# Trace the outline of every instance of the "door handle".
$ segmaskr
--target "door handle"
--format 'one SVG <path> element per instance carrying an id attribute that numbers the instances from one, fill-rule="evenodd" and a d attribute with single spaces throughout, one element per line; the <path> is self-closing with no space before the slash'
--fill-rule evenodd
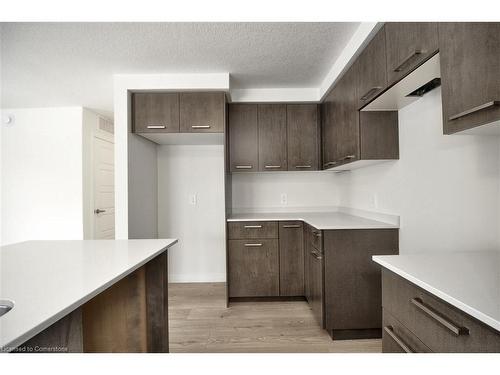
<path id="1" fill-rule="evenodd" d="M 236 165 L 235 168 L 238 169 L 251 169 L 254 167 L 251 165 Z"/>
<path id="2" fill-rule="evenodd" d="M 400 337 L 396 335 L 392 326 L 386 326 L 385 325 L 384 330 L 398 345 L 405 353 L 414 353 L 414 351 L 406 344 L 403 341 Z"/>
<path id="3" fill-rule="evenodd" d="M 300 228 L 301 226 L 297 224 L 298 225 L 283 225 L 283 228 Z"/>
<path id="4" fill-rule="evenodd" d="M 106 212 L 106 210 L 100 209 L 95 209 L 94 212 L 96 214 L 98 214 Z"/>
<path id="5" fill-rule="evenodd" d="M 248 247 L 262 247 L 262 243 L 247 243 L 243 246 Z"/>
<path id="6" fill-rule="evenodd" d="M 395 72 L 399 72 L 403 71 L 406 66 L 416 57 L 422 54 L 425 54 L 426 52 L 425 50 L 417 49 L 415 49 L 412 53 L 399 64 L 394 70 Z"/>
<path id="7" fill-rule="evenodd" d="M 450 116 L 449 119 L 451 121 L 461 118 L 480 111 L 496 106 L 500 106 L 500 101 L 491 101 L 475 107 L 474 107 L 454 115 Z"/>
<path id="8" fill-rule="evenodd" d="M 208 129 L 212 126 L 208 125 L 192 125 L 191 128 L 196 129 Z"/>
<path id="9" fill-rule="evenodd" d="M 362 101 L 366 101 L 367 100 L 374 95 L 377 91 L 381 89 L 383 87 L 377 86 L 375 87 L 373 87 L 369 90 L 360 98 Z"/>
<path id="10" fill-rule="evenodd" d="M 147 125 L 147 129 L 166 129 L 166 126 L 164 125 Z"/>
<path id="11" fill-rule="evenodd" d="M 469 331 L 466 327 L 462 327 L 458 326 L 453 323 L 447 318 L 440 313 L 436 311 L 431 307 L 427 305 L 419 298 L 412 298 L 411 303 L 419 309 L 425 314 L 439 323 L 450 331 L 456 336 L 464 335 L 468 335 Z"/>

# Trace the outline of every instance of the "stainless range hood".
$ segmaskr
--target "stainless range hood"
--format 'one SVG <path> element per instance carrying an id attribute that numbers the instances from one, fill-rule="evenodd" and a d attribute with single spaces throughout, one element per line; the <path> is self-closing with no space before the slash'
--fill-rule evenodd
<path id="1" fill-rule="evenodd" d="M 418 100 L 421 96 L 440 85 L 440 62 L 439 53 L 431 58 L 400 81 L 391 87 L 367 105 L 360 110 L 362 111 L 396 111 Z"/>

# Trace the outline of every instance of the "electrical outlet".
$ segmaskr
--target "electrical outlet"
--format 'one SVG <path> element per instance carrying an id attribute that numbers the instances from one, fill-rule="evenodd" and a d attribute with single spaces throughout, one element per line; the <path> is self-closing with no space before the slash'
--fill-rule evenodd
<path id="1" fill-rule="evenodd" d="M 194 194 L 190 194 L 189 199 L 189 204 L 192 205 L 196 205 L 197 203 L 197 195 L 195 192 Z"/>
<path id="2" fill-rule="evenodd" d="M 282 193 L 280 197 L 280 203 L 283 205 L 287 205 L 287 195 L 286 193 Z"/>

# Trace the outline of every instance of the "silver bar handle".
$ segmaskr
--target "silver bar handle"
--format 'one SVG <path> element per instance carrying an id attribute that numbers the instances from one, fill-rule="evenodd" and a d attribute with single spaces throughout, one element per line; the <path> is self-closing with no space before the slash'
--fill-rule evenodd
<path id="1" fill-rule="evenodd" d="M 403 60 L 403 62 L 394 69 L 395 72 L 399 72 L 403 71 L 406 66 L 416 57 L 422 54 L 426 53 L 426 51 L 424 50 L 419 49 L 415 49 L 408 57 Z"/>
<path id="2" fill-rule="evenodd" d="M 166 126 L 164 125 L 147 125 L 147 129 L 166 129 Z"/>
<path id="3" fill-rule="evenodd" d="M 236 165 L 235 168 L 238 169 L 251 169 L 254 167 L 251 165 Z"/>
<path id="4" fill-rule="evenodd" d="M 483 110 L 496 106 L 500 106 L 500 101 L 491 101 L 475 107 L 474 107 L 454 115 L 450 116 L 449 119 L 451 121 L 464 117 Z"/>
<path id="5" fill-rule="evenodd" d="M 196 129 L 208 129 L 212 127 L 209 125 L 192 125 L 191 128 Z"/>
<path id="6" fill-rule="evenodd" d="M 331 162 L 324 163 L 323 166 L 326 167 L 332 166 L 337 164 L 337 162 L 335 161 L 329 161 Z"/>
<path id="7" fill-rule="evenodd" d="M 465 335 L 469 335 L 469 331 L 466 327 L 462 327 L 458 326 L 453 323 L 447 318 L 435 310 L 431 307 L 426 305 L 420 298 L 412 298 L 411 303 L 419 309 L 425 314 L 439 323 L 450 331 L 456 336 Z"/>
<path id="8" fill-rule="evenodd" d="M 281 227 L 286 228 L 300 228 L 301 226 L 297 224 L 295 225 L 284 225 Z"/>
<path id="9" fill-rule="evenodd" d="M 323 258 L 322 256 L 315 251 L 311 251 L 311 254 L 318 260 L 322 260 Z"/>
<path id="10" fill-rule="evenodd" d="M 353 159 L 357 156 L 353 155 L 347 155 L 342 158 L 340 159 L 343 160 L 348 160 Z"/>
<path id="11" fill-rule="evenodd" d="M 262 245 L 262 243 L 247 243 L 246 242 L 245 247 L 261 247 Z"/>
<path id="12" fill-rule="evenodd" d="M 276 169 L 281 168 L 281 165 L 265 165 L 265 168 L 268 169 Z"/>
<path id="13" fill-rule="evenodd" d="M 366 101 L 367 100 L 371 97 L 378 91 L 383 87 L 378 86 L 374 86 L 376 87 L 373 87 L 369 90 L 360 98 L 362 101 Z"/>
<path id="14" fill-rule="evenodd" d="M 295 168 L 300 169 L 304 169 L 311 168 L 311 165 L 298 165 L 296 166 L 295 167 Z"/>
<path id="15" fill-rule="evenodd" d="M 244 228 L 247 229 L 257 229 L 262 228 L 262 225 L 244 225 Z"/>
<path id="16" fill-rule="evenodd" d="M 385 325 L 384 330 L 398 345 L 405 353 L 414 353 L 414 351 L 406 344 L 403 341 L 400 337 L 396 335 L 392 326 L 386 326 Z"/>

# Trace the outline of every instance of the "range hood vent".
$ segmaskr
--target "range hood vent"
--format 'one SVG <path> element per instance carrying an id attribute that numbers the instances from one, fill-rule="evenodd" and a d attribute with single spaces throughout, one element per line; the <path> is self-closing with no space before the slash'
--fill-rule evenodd
<path id="1" fill-rule="evenodd" d="M 434 78 L 414 91 L 407 95 L 407 97 L 413 97 L 411 96 L 417 97 L 421 97 L 423 96 L 427 93 L 440 86 L 441 84 L 441 79 L 439 78 Z"/>
<path id="2" fill-rule="evenodd" d="M 431 58 L 405 77 L 381 94 L 371 102 L 361 109 L 361 111 L 397 111 L 414 102 L 422 96 L 433 89 L 440 86 L 440 62 L 438 53 Z"/>

